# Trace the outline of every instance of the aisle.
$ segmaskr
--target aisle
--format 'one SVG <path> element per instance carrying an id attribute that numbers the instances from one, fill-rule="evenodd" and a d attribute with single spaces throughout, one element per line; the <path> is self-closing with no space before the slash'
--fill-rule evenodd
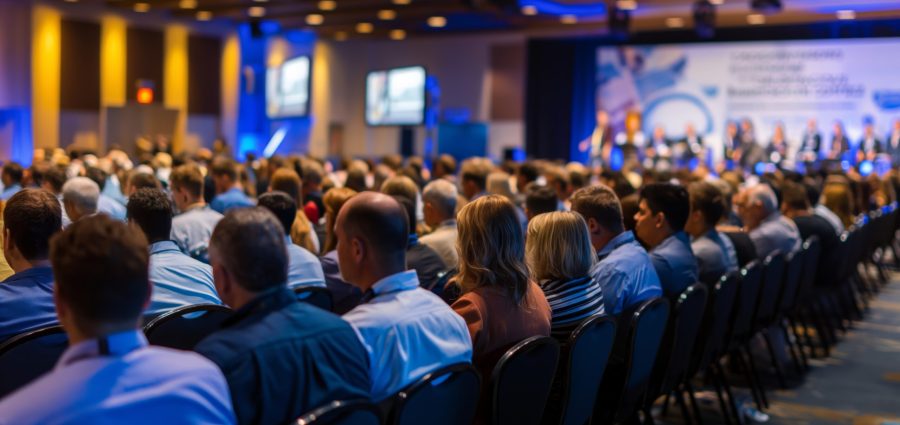
<path id="1" fill-rule="evenodd" d="M 773 403 L 768 412 L 771 416 L 769 423 L 791 425 L 809 424 L 900 425 L 900 273 L 893 275 L 893 280 L 871 304 L 871 308 L 864 321 L 855 323 L 853 328 L 833 350 L 831 358 L 813 361 L 811 370 L 802 386 L 786 391 L 774 391 L 772 395 Z"/>

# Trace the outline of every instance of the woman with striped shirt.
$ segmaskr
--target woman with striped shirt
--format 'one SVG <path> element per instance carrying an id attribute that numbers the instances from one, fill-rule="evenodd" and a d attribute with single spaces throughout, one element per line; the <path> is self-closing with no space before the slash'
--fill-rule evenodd
<path id="1" fill-rule="evenodd" d="M 552 310 L 551 335 L 561 342 L 566 342 L 572 331 L 585 320 L 591 316 L 605 313 L 601 287 L 591 276 L 590 271 L 596 262 L 596 257 L 590 241 L 587 225 L 583 218 L 575 212 L 551 212 L 536 216 L 529 222 L 526 241 L 526 257 L 532 276 L 540 285 Z"/>

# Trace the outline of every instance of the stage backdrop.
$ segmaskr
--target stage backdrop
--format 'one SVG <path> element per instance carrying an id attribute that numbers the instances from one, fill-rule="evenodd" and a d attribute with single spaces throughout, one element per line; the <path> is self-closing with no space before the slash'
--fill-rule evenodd
<path id="1" fill-rule="evenodd" d="M 842 121 L 853 144 L 861 138 L 864 117 L 874 118 L 878 137 L 883 141 L 893 120 L 900 118 L 900 39 L 874 39 L 747 42 L 601 47 L 596 52 L 597 73 L 596 98 L 597 106 L 610 112 L 613 124 L 619 129 L 628 110 L 637 109 L 643 113 L 643 130 L 648 137 L 656 125 L 663 125 L 672 139 L 682 137 L 686 123 L 692 123 L 720 158 L 726 121 L 749 118 L 754 124 L 757 141 L 767 145 L 775 125 L 780 122 L 785 125 L 788 138 L 794 150 L 798 149 L 808 118 L 816 118 L 824 140 L 830 140 L 835 119 Z"/>

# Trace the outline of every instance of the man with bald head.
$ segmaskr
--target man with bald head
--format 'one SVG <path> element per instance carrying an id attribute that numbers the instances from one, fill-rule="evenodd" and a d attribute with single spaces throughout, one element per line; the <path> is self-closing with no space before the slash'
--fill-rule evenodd
<path id="1" fill-rule="evenodd" d="M 390 196 L 372 192 L 364 192 L 355 196 L 342 207 L 337 217 L 335 229 L 339 267 L 344 280 L 360 288 L 364 293 L 362 303 L 344 316 L 358 331 L 369 354 L 372 386 L 371 399 L 381 401 L 407 386 L 427 373 L 451 364 L 471 361 L 472 350 L 471 341 L 465 322 L 436 295 L 420 287 L 416 272 L 406 268 L 406 251 L 409 225 L 407 215 L 399 203 Z"/>
<path id="2" fill-rule="evenodd" d="M 761 259 L 770 255 L 777 250 L 786 255 L 799 249 L 801 244 L 801 239 L 799 231 L 794 223 L 780 213 L 777 198 L 772 188 L 765 184 L 757 184 L 741 191 L 735 200 L 738 214 L 755 246 L 757 253 Z"/>

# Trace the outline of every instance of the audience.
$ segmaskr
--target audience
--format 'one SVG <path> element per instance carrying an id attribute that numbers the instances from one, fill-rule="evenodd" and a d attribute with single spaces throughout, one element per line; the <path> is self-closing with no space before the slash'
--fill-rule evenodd
<path id="1" fill-rule="evenodd" d="M 726 205 L 722 194 L 716 186 L 708 182 L 699 181 L 691 184 L 688 188 L 690 200 L 690 213 L 686 221 L 684 229 L 691 237 L 691 247 L 697 261 L 700 281 L 713 286 L 723 274 L 737 272 L 739 266 L 736 251 L 730 239 L 716 230 L 716 225 L 724 216 Z"/>
<path id="2" fill-rule="evenodd" d="M 0 283 L 0 343 L 18 334 L 51 325 L 57 322 L 53 301 L 53 276 L 49 259 L 49 250 L 50 238 L 61 229 L 61 209 L 57 200 L 50 192 L 42 189 L 24 189 L 11 196 L 6 202 L 3 212 L 3 253 L 6 261 L 15 273 Z"/>
<path id="3" fill-rule="evenodd" d="M 254 202 L 244 192 L 241 185 L 237 164 L 233 160 L 223 157 L 219 157 L 214 160 L 211 167 L 211 173 L 216 195 L 210 203 L 210 207 L 214 210 L 222 214 L 233 208 L 248 207 L 253 206 Z"/>
<path id="4" fill-rule="evenodd" d="M 317 257 L 307 250 L 293 243 L 290 235 L 285 233 L 285 244 L 288 256 L 288 269 L 287 288 L 292 289 L 302 286 L 310 286 L 325 287 L 325 280 L 321 265 Z M 297 207 L 293 199 L 284 192 L 275 191 L 264 194 L 258 198 L 258 205 L 271 211 L 280 222 L 287 233 L 291 228 L 297 215 Z"/>
<path id="5" fill-rule="evenodd" d="M 235 309 L 235 313 L 223 324 L 223 328 L 204 339 L 196 346 L 196 351 L 215 362 L 225 375 L 239 424 L 276 424 L 287 423 L 306 412 L 335 400 L 367 398 L 370 386 L 366 352 L 350 325 L 336 316 L 305 303 L 299 303 L 287 287 L 289 260 L 286 247 L 285 228 L 274 215 L 264 208 L 232 209 L 217 225 L 210 243 L 210 257 L 217 289 L 225 303 Z M 266 197 L 289 197 L 278 192 L 261 197 L 261 203 L 267 203 Z"/>
<path id="6" fill-rule="evenodd" d="M 376 401 L 382 401 L 430 371 L 455 363 L 470 362 L 472 355 L 472 345 L 464 320 L 453 312 L 439 297 L 420 287 L 415 271 L 406 269 L 407 236 L 410 232 L 405 211 L 392 197 L 365 191 L 348 200 L 339 211 L 334 229 L 341 274 L 345 280 L 360 288 L 364 293 L 364 302 L 343 316 L 358 330 L 368 352 L 371 381 L 371 398 Z"/>
<path id="7" fill-rule="evenodd" d="M 583 321 L 591 317 L 605 312 L 602 290 L 599 283 L 589 273 L 597 261 L 589 236 L 587 226 L 582 216 L 573 212 L 549 212 L 535 217 L 529 222 L 526 241 L 526 260 L 533 279 L 541 286 L 552 312 L 551 321 L 551 335 L 562 343 L 566 343 L 570 335 Z"/>
<path id="8" fill-rule="evenodd" d="M 735 203 L 738 209 L 738 214 L 744 224 L 746 230 L 752 240 L 760 260 L 778 251 L 785 255 L 799 249 L 801 244 L 800 234 L 795 224 L 779 212 L 778 202 L 774 192 L 768 184 L 757 184 L 740 192 Z"/>
<path id="9" fill-rule="evenodd" d="M 24 175 L 24 170 L 22 166 L 15 162 L 9 162 L 3 166 L 2 171 L 0 174 L 0 181 L 2 181 L 3 189 L 2 193 L 0 193 L 0 200 L 6 201 L 12 197 L 16 193 L 22 189 L 22 183 Z"/>
<path id="10" fill-rule="evenodd" d="M 456 242 L 458 234 L 456 218 L 457 198 L 457 191 L 455 186 L 447 180 L 437 179 L 425 186 L 422 196 L 424 221 L 426 225 L 434 230 L 420 239 L 421 244 L 430 247 L 439 255 L 444 263 L 444 269 L 450 269 L 455 268 L 458 262 L 458 255 L 456 249 Z"/>
<path id="11" fill-rule="evenodd" d="M 144 189 L 137 190 L 129 199 L 127 206 L 128 222 L 141 230 L 149 243 L 149 278 L 153 287 L 151 303 L 147 309 L 147 314 L 158 314 L 177 307 L 206 303 L 221 304 L 213 283 L 212 271 L 210 266 L 192 258 L 182 252 L 178 246 L 170 239 L 172 224 L 172 205 L 165 193 L 158 189 Z"/>
<path id="12" fill-rule="evenodd" d="M 97 213 L 97 209 L 100 190 L 98 185 L 93 181 L 86 177 L 75 177 L 65 182 L 62 188 L 62 194 L 64 209 L 71 222 L 75 222 L 85 217 L 91 216 Z"/>
<path id="13" fill-rule="evenodd" d="M 172 196 L 175 204 L 180 214 L 173 218 L 171 238 L 183 252 L 193 258 L 208 264 L 208 246 L 211 235 L 216 225 L 223 216 L 206 204 L 203 198 L 204 186 L 204 178 L 199 167 L 195 165 L 183 165 L 174 169 L 169 178 Z"/>
<path id="14" fill-rule="evenodd" d="M 546 186 L 534 186 L 529 189 L 525 198 L 525 214 L 528 221 L 541 214 L 557 211 L 560 203 L 555 190 Z"/>
<path id="15" fill-rule="evenodd" d="M 688 192 L 684 187 L 666 183 L 654 183 L 646 186 L 639 193 L 639 210 L 635 216 L 635 232 L 640 240 L 650 247 L 649 255 L 661 283 L 663 291 L 670 299 L 675 299 L 689 286 L 699 281 L 697 261 L 692 250 L 689 236 L 683 231 L 690 211 L 690 202 Z"/>
<path id="16" fill-rule="evenodd" d="M 592 246 L 597 253 L 599 261 L 591 271 L 591 275 L 601 284 L 606 313 L 616 315 L 645 301 L 662 296 L 661 284 L 648 254 L 635 239 L 631 231 L 625 231 L 621 207 L 617 195 L 607 186 L 596 185 L 577 190 L 571 197 L 572 210 L 583 216 L 588 226 Z"/>
<path id="17" fill-rule="evenodd" d="M 123 223 L 101 215 L 79 220 L 51 240 L 50 255 L 55 281 L 55 303 L 59 321 L 68 334 L 69 346 L 53 370 L 0 402 L 0 418 L 11 424 L 79 423 L 84 424 L 115 423 L 147 423 L 150 417 L 154 422 L 176 424 L 234 424 L 235 420 L 227 385 L 221 371 L 213 364 L 197 354 L 149 346 L 140 328 L 143 309 L 149 304 L 151 287 L 148 281 L 148 255 L 146 238 Z"/>

